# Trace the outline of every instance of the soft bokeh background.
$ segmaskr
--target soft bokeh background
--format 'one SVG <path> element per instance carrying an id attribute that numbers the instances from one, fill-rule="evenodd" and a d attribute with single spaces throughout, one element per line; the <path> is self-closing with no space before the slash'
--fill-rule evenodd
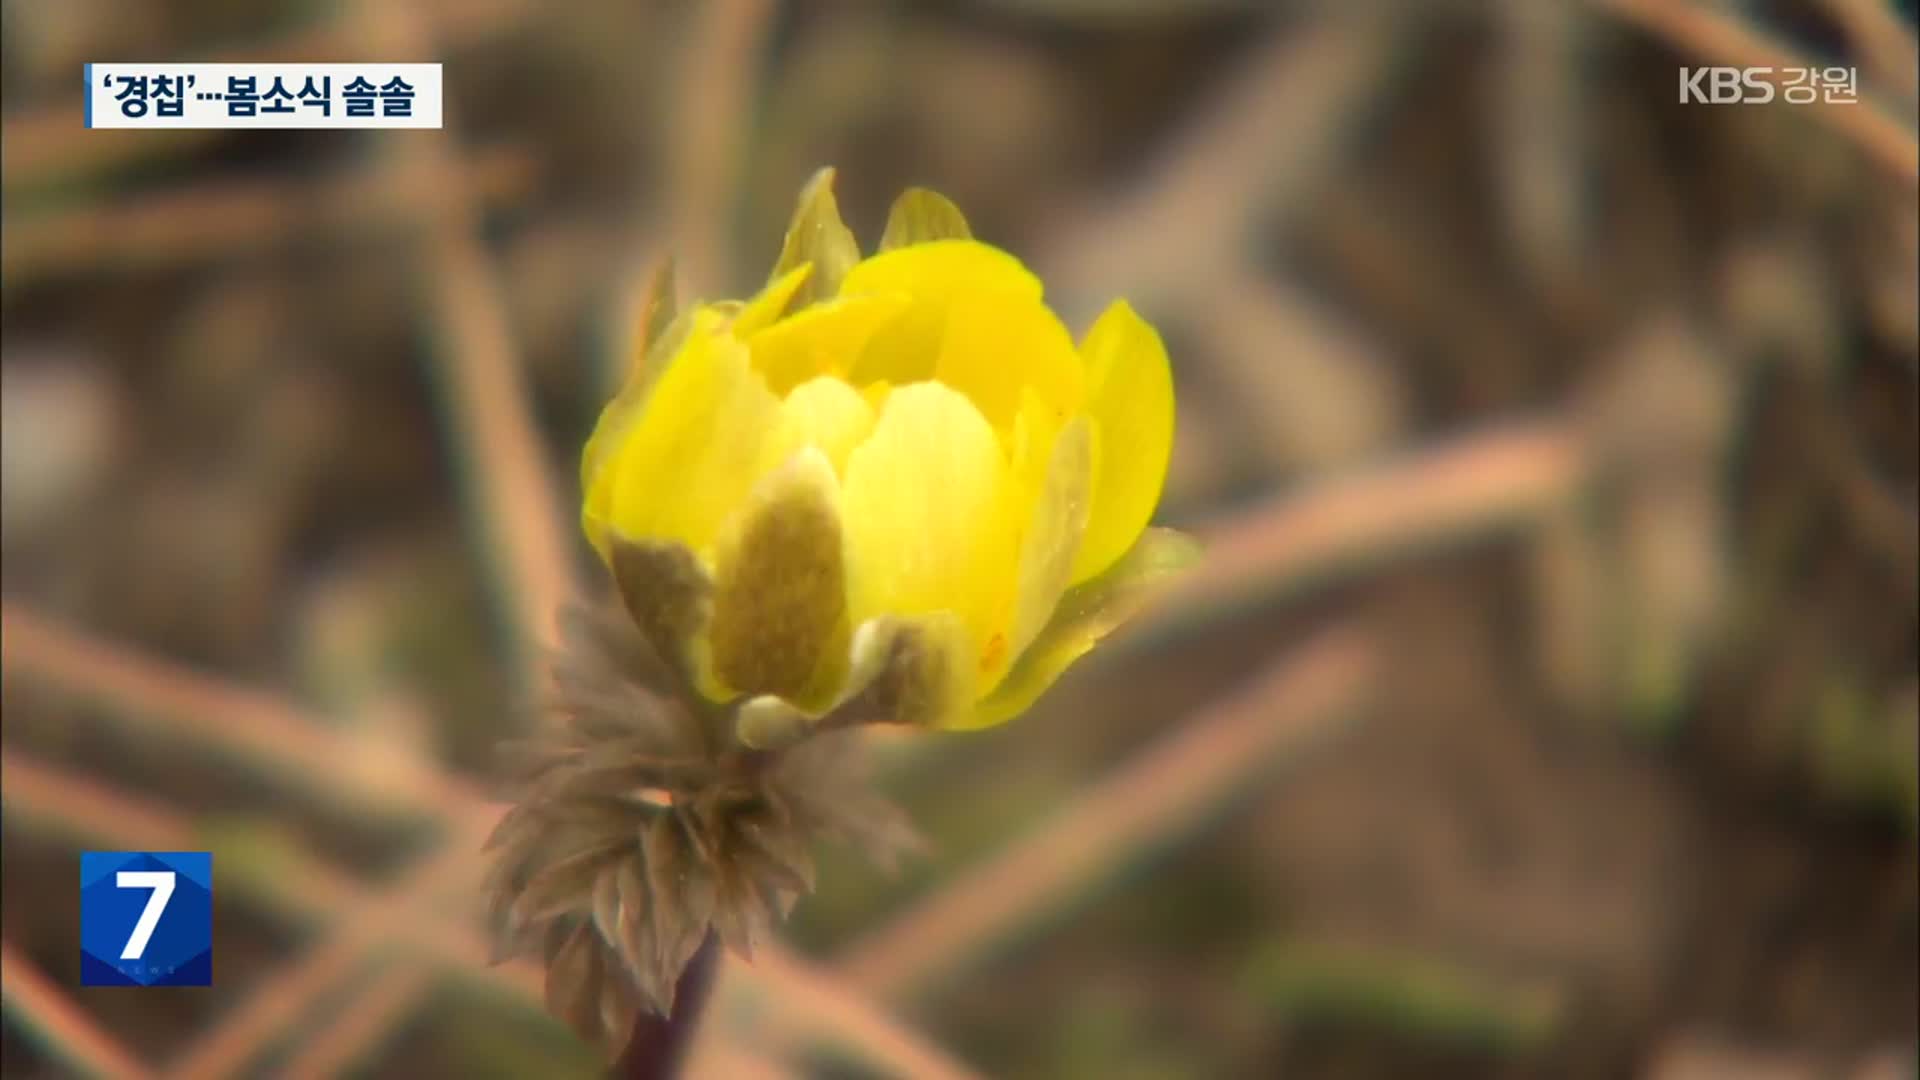
<path id="1" fill-rule="evenodd" d="M 1870 0 L 1263 4 L 1165 0 L 873 4 L 8 0 L 4 15 L 4 237 L 5 1075 L 592 1076 L 596 1059 L 541 1014 L 537 971 L 487 967 L 472 898 L 492 743 L 510 731 L 554 606 L 604 586 L 573 526 L 574 456 L 615 369 L 638 275 L 668 250 L 703 295 L 739 294 L 763 280 L 795 191 L 816 166 L 836 164 L 848 218 L 870 244 L 901 185 L 934 185 L 966 207 L 978 234 L 1030 260 L 1073 325 L 1123 294 L 1163 327 L 1176 357 L 1181 430 L 1163 518 L 1208 538 L 1209 567 L 1018 723 L 986 734 L 880 740 L 881 772 L 937 845 L 896 880 L 836 857 L 780 948 L 728 969 L 695 1065 L 699 1075 L 1090 1077 L 1911 1077 L 1917 993 L 1915 69 L 1911 16 Z M 84 61 L 442 59 L 451 98 L 445 133 L 82 131 L 77 75 Z M 76 850 L 175 847 L 217 851 L 215 988 L 100 992 L 77 987 Z M 1680 64 L 1854 65 L 1865 104 L 1676 105 Z"/>

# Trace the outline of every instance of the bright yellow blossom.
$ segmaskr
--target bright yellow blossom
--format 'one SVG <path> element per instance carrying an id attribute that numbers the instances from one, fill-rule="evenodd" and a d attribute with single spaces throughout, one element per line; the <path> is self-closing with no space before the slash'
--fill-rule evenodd
<path id="1" fill-rule="evenodd" d="M 1106 309 L 1078 344 L 1043 300 L 1041 282 L 1010 254 L 974 240 L 957 208 L 935 193 L 911 189 L 895 203 L 877 254 L 863 259 L 834 202 L 829 169 L 805 189 L 771 281 L 756 297 L 669 313 L 670 300 L 657 290 L 643 320 L 646 345 L 626 385 L 605 409 L 582 457 L 583 529 L 614 573 L 639 626 L 715 702 L 741 701 L 741 735 L 752 743 L 838 713 L 843 721 L 884 720 L 963 728 L 999 723 L 1026 709 L 1063 670 L 1136 608 L 1145 586 L 1191 560 L 1192 547 L 1178 534 L 1146 528 L 1162 490 L 1173 435 L 1174 401 L 1167 355 L 1158 333 L 1122 301 Z"/>

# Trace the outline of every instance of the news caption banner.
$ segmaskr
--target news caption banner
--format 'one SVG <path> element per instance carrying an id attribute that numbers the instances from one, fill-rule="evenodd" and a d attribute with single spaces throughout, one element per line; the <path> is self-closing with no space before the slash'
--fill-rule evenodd
<path id="1" fill-rule="evenodd" d="M 81 984 L 91 986 L 210 986 L 212 982 L 212 858 L 210 852 L 87 851 L 80 856 L 80 898 Z"/>
<path id="2" fill-rule="evenodd" d="M 244 63 L 94 63 L 85 65 L 85 124 L 87 128 L 226 129 L 437 129 L 442 127 L 442 64 L 318 63 L 294 64 Z"/>

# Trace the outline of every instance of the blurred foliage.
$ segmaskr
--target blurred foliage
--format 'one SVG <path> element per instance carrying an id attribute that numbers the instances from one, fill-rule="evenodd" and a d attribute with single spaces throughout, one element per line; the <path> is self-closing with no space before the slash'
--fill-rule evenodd
<path id="1" fill-rule="evenodd" d="M 1360 1025 L 1384 1024 L 1415 1036 L 1488 1045 L 1509 1054 L 1534 1047 L 1551 1038 L 1564 1012 L 1553 999 L 1492 985 L 1470 973 L 1451 969 L 1422 956 L 1396 957 L 1369 950 L 1281 941 L 1262 946 L 1249 958 L 1247 976 L 1251 992 L 1292 1022 L 1347 1022 Z"/>

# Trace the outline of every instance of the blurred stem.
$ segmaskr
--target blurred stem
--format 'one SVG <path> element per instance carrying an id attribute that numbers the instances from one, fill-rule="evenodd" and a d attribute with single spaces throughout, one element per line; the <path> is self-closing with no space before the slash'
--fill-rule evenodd
<path id="1" fill-rule="evenodd" d="M 702 1014 L 711 996 L 721 950 L 716 936 L 710 931 L 677 981 L 671 1015 L 662 1017 L 644 1008 L 638 1013 L 626 1047 L 608 1074 L 611 1080 L 670 1080 L 678 1076 Z"/>

